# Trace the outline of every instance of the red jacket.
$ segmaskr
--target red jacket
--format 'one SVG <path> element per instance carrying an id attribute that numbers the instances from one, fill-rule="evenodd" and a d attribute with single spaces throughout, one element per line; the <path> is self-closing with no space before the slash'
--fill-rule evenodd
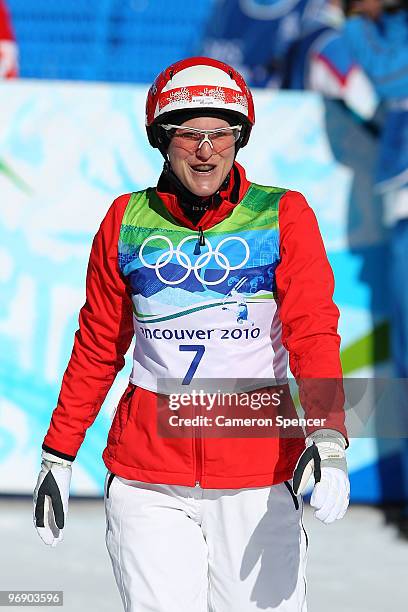
<path id="1" fill-rule="evenodd" d="M 291 478 L 294 466 L 304 446 L 304 440 L 299 438 L 207 438 L 199 441 L 189 438 L 166 438 L 158 436 L 156 429 L 156 393 L 129 384 L 118 405 L 109 434 L 103 458 L 108 469 L 124 478 L 152 482 L 193 486 L 198 482 L 205 488 L 240 488 L 272 485 Z M 61 390 L 43 446 L 45 450 L 73 460 L 84 438 L 87 429 L 93 422 L 117 374 L 124 367 L 124 357 L 133 338 L 132 304 L 129 290 L 118 268 L 118 240 L 122 218 L 131 194 L 126 194 L 117 198 L 109 209 L 93 241 L 87 273 L 86 302 L 81 310 L 71 358 L 63 378 Z M 276 270 L 276 279 L 282 329 L 282 342 L 288 351 L 291 371 L 301 385 L 301 397 L 306 414 L 316 416 L 315 403 L 309 398 L 320 393 L 320 387 L 310 388 L 309 379 L 341 379 L 342 374 L 339 356 L 340 339 L 337 330 L 339 312 L 332 299 L 334 282 L 314 213 L 300 193 L 289 190 L 280 200 L 279 211 L 281 261 Z M 204 231 L 224 219 L 235 204 L 229 200 L 230 190 L 224 193 L 221 205 L 206 212 L 199 223 Z M 158 192 L 169 211 L 188 227 L 197 228 L 185 216 L 174 193 Z M 240 173 L 239 202 L 249 187 L 244 170 L 237 164 Z M 330 426 L 344 432 L 342 414 Z"/>

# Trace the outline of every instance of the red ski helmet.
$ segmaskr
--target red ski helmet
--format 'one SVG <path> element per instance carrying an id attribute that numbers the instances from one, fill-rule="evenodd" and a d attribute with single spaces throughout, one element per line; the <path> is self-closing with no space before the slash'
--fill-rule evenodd
<path id="1" fill-rule="evenodd" d="M 146 103 L 146 128 L 149 141 L 152 146 L 160 149 L 163 153 L 164 143 L 159 124 L 168 122 L 171 116 L 171 122 L 177 121 L 177 114 L 182 122 L 195 116 L 214 116 L 226 119 L 232 126 L 235 122 L 243 126 L 239 140 L 237 144 L 237 149 L 246 145 L 255 121 L 254 107 L 252 95 L 244 79 L 237 71 L 227 64 L 217 60 L 205 57 L 192 57 L 177 62 L 171 65 L 158 75 L 148 92 Z"/>

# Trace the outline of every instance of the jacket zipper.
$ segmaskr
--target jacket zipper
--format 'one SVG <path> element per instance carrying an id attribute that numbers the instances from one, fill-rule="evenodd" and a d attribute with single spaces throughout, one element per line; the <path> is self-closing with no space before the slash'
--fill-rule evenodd
<path id="1" fill-rule="evenodd" d="M 196 436 L 196 430 L 194 433 L 194 442 L 196 463 L 195 466 L 195 486 L 198 487 L 200 486 L 200 480 L 202 476 L 202 447 L 201 432 L 201 428 L 202 427 L 198 426 L 198 431 L 199 437 Z M 198 236 L 194 251 L 194 255 L 201 255 L 201 247 L 205 245 L 205 238 L 202 226 L 198 226 Z"/>
<path id="2" fill-rule="evenodd" d="M 194 251 L 194 255 L 200 255 L 201 253 L 201 247 L 206 245 L 205 244 L 205 238 L 202 226 L 198 226 L 198 236 L 197 241 L 195 245 Z"/>
<path id="3" fill-rule="evenodd" d="M 200 482 L 202 475 L 202 457 L 201 459 L 202 445 L 201 436 L 197 438 L 195 436 L 195 453 L 196 457 L 195 474 L 195 486 L 198 487 L 200 486 Z M 198 433 L 201 434 L 201 430 L 198 426 Z"/>
<path id="4" fill-rule="evenodd" d="M 202 475 L 202 449 L 201 428 L 200 423 L 194 430 L 194 436 L 195 458 L 195 486 L 199 488 Z M 193 411 L 193 417 L 196 416 L 201 417 L 201 407 L 199 403 L 197 411 Z M 200 422 L 200 417 L 199 419 L 199 424 Z"/>

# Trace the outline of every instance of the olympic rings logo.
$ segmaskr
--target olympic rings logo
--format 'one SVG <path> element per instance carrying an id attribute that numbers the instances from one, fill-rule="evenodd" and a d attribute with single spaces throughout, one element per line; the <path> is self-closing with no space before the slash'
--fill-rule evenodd
<path id="1" fill-rule="evenodd" d="M 197 236 L 193 235 L 183 238 L 176 249 L 168 237 L 161 235 L 151 235 L 145 239 L 140 248 L 139 253 L 140 260 L 145 267 L 155 270 L 157 276 L 164 284 L 171 285 L 177 285 L 185 281 L 193 270 L 196 279 L 204 285 L 216 285 L 225 281 L 231 270 L 241 269 L 249 259 L 250 252 L 248 243 L 242 238 L 238 236 L 227 237 L 221 240 L 214 250 L 208 238 L 204 237 L 205 241 L 205 246 L 209 249 L 204 253 L 200 254 L 194 264 L 191 261 L 189 256 L 182 251 L 182 247 L 189 241 L 197 241 Z M 221 248 L 230 242 L 234 241 L 242 244 L 245 249 L 245 255 L 240 263 L 236 265 L 231 265 L 227 257 L 221 252 Z M 167 245 L 168 249 L 159 255 L 155 263 L 149 263 L 144 257 L 143 252 L 147 244 L 155 240 L 161 240 Z M 180 266 L 186 270 L 181 278 L 174 280 L 165 279 L 160 270 L 170 262 L 174 254 Z M 213 256 L 218 266 L 225 272 L 219 279 L 210 281 L 201 277 L 200 272 L 209 262 Z"/>

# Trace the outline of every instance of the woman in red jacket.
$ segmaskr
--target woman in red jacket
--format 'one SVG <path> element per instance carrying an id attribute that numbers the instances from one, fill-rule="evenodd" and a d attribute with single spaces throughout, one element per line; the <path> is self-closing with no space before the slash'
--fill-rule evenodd
<path id="1" fill-rule="evenodd" d="M 62 540 L 73 460 L 115 377 L 124 364 L 124 356 L 135 334 L 134 362 L 129 384 L 118 405 L 103 456 L 108 471 L 105 483 L 106 541 L 125 611 L 188 612 L 254 610 L 305 611 L 305 569 L 307 540 L 302 524 L 302 492 L 313 472 L 315 483 L 311 501 L 320 520 L 329 523 L 342 517 L 347 509 L 349 490 L 345 457 L 346 442 L 341 390 L 332 398 L 341 374 L 337 328 L 338 311 L 332 300 L 333 278 L 314 214 L 301 193 L 251 183 L 235 158 L 239 149 L 247 144 L 255 119 L 252 96 L 243 79 L 231 66 L 209 58 L 191 58 L 176 63 L 161 73 L 147 93 L 146 122 L 149 143 L 160 150 L 166 162 L 156 187 L 117 197 L 107 213 L 93 241 L 87 277 L 87 299 L 80 315 L 74 346 L 43 447 L 43 461 L 34 496 L 34 523 L 43 541 L 54 546 Z M 300 438 L 286 379 L 288 363 L 300 387 L 306 437 Z M 233 376 L 235 398 L 248 397 L 250 405 L 242 419 L 242 405 L 223 412 L 223 395 L 207 388 L 210 380 L 218 388 Z M 260 406 L 275 407 L 275 399 L 282 409 L 275 419 L 261 418 Z M 292 434 L 277 419 L 290 414 Z"/>

